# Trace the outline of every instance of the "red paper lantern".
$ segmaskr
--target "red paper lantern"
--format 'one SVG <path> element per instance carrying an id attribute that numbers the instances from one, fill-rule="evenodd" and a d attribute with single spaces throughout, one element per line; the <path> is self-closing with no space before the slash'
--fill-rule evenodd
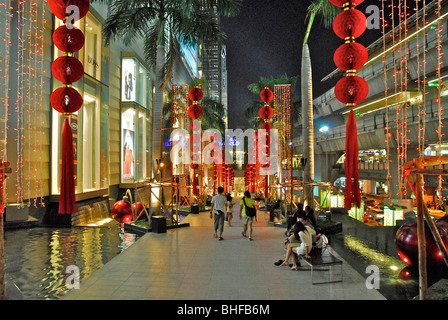
<path id="1" fill-rule="evenodd" d="M 265 89 L 261 90 L 260 95 L 261 100 L 266 103 L 270 103 L 273 100 L 274 96 L 273 92 L 268 88 L 263 88 Z"/>
<path id="2" fill-rule="evenodd" d="M 342 8 L 345 6 L 350 5 L 353 7 L 358 5 L 362 3 L 365 0 L 329 0 L 330 3 L 337 7 Z"/>
<path id="3" fill-rule="evenodd" d="M 79 110 L 83 103 L 83 99 L 81 95 L 80 95 L 78 91 L 71 87 L 63 87 L 57 89 L 51 94 L 50 99 L 50 103 L 53 108 L 58 112 L 67 115 L 75 112 Z"/>
<path id="4" fill-rule="evenodd" d="M 49 0 L 50 11 L 51 10 L 55 16 L 62 20 L 69 16 L 75 19 L 73 22 L 79 20 L 85 16 L 88 12 L 90 7 L 90 0 Z M 77 6 L 78 12 L 70 10 L 67 14 L 67 6 Z M 79 11 L 79 16 L 77 14 Z"/>
<path id="5" fill-rule="evenodd" d="M 82 64 L 77 58 L 70 56 L 61 56 L 54 61 L 51 68 L 53 76 L 59 81 L 66 85 L 71 84 L 76 81 L 80 80 L 84 73 L 84 69 Z"/>
<path id="6" fill-rule="evenodd" d="M 193 87 L 189 92 L 189 97 L 191 101 L 198 101 L 202 100 L 203 96 L 203 92 L 200 88 L 196 87 Z"/>
<path id="7" fill-rule="evenodd" d="M 85 37 L 82 31 L 78 28 L 74 27 L 70 29 L 63 25 L 55 30 L 52 37 L 55 45 L 58 49 L 64 52 L 74 53 L 80 50 L 84 46 L 85 42 Z"/>
<path id="8" fill-rule="evenodd" d="M 266 105 L 261 108 L 260 109 L 259 114 L 260 118 L 264 120 L 268 120 L 272 118 L 274 114 L 273 110 L 270 106 Z"/>
<path id="9" fill-rule="evenodd" d="M 367 20 L 364 14 L 360 11 L 356 9 L 351 9 L 349 10 L 345 10 L 339 13 L 336 17 L 333 22 L 333 29 L 336 35 L 341 38 L 344 39 L 356 38 L 362 35 L 366 29 L 367 25 Z"/>
<path id="10" fill-rule="evenodd" d="M 351 43 L 346 43 L 342 45 L 335 51 L 334 58 L 335 65 L 342 71 L 353 70 L 358 70 L 364 66 L 368 59 L 368 53 L 366 48 L 362 45 L 358 43 L 354 42 L 349 42 Z"/>
<path id="11" fill-rule="evenodd" d="M 191 118 L 196 119 L 197 119 L 202 115 L 203 111 L 202 107 L 201 106 L 197 104 L 194 104 L 189 107 L 188 112 Z"/>
<path id="12" fill-rule="evenodd" d="M 349 106 L 353 106 L 363 101 L 367 96 L 369 91 L 369 87 L 367 83 L 363 78 L 356 76 L 345 76 L 338 81 L 335 87 L 335 94 L 337 99 L 341 102 Z"/>
<path id="13" fill-rule="evenodd" d="M 267 131 L 268 133 L 272 128 L 272 124 L 268 122 L 264 122 L 261 126 L 261 129 L 263 129 Z"/>

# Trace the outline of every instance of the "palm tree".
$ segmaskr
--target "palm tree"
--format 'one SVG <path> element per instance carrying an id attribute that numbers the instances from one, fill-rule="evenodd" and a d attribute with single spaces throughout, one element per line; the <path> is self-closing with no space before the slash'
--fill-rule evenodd
<path id="1" fill-rule="evenodd" d="M 313 112 L 313 101 L 312 74 L 311 61 L 308 44 L 309 35 L 316 16 L 320 13 L 322 21 L 327 28 L 331 26 L 334 19 L 339 11 L 339 9 L 331 4 L 328 0 L 313 0 L 307 10 L 307 19 L 308 23 L 303 43 L 302 50 L 301 77 L 302 112 L 302 126 L 303 148 L 304 158 L 308 159 L 304 172 L 304 198 L 308 205 L 314 207 L 313 187 L 311 184 L 314 180 L 314 135 Z"/>
<path id="2" fill-rule="evenodd" d="M 134 40 L 143 38 L 146 63 L 155 71 L 155 88 L 153 118 L 153 164 L 162 158 L 162 120 L 163 98 L 166 86 L 170 79 L 175 65 L 179 59 L 179 43 L 190 46 L 196 44 L 200 41 L 207 40 L 221 42 L 226 37 L 217 20 L 217 14 L 230 17 L 237 15 L 243 0 L 174 0 L 170 1 L 160 0 L 97 0 L 108 3 L 110 11 L 103 29 L 103 33 L 106 44 L 117 37 L 121 38 L 126 46 Z M 213 8 L 217 8 L 216 12 Z"/>

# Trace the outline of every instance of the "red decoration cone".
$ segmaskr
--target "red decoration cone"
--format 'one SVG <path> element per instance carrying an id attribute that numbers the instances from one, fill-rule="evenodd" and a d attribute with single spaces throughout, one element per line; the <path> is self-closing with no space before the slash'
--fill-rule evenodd
<path id="1" fill-rule="evenodd" d="M 361 203 L 361 194 L 359 186 L 358 152 L 358 145 L 357 128 L 355 116 L 353 110 L 350 110 L 350 113 L 346 128 L 346 149 L 345 172 L 346 177 L 345 196 L 345 209 L 350 210 L 354 204 L 359 208 Z"/>
<path id="2" fill-rule="evenodd" d="M 62 134 L 62 157 L 61 180 L 61 192 L 59 202 L 59 214 L 67 214 L 76 213 L 77 211 L 75 195 L 74 163 L 73 138 L 68 117 L 64 122 Z"/>

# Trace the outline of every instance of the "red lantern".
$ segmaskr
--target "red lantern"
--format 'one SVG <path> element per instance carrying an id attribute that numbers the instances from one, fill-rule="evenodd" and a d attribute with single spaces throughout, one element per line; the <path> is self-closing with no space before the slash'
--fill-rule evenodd
<path id="1" fill-rule="evenodd" d="M 369 87 L 367 83 L 363 78 L 356 76 L 347 76 L 340 79 L 337 83 L 335 87 L 335 94 L 337 99 L 341 102 L 349 106 L 353 106 L 363 101 L 367 96 L 369 91 Z"/>
<path id="2" fill-rule="evenodd" d="M 188 112 L 191 118 L 196 119 L 197 119 L 202 115 L 203 111 L 201 106 L 197 104 L 194 104 L 189 107 Z"/>
<path id="3" fill-rule="evenodd" d="M 189 97 L 191 101 L 197 101 L 195 102 L 202 100 L 203 96 L 203 92 L 200 88 L 196 87 L 193 87 L 189 92 Z"/>
<path id="4" fill-rule="evenodd" d="M 351 5 L 351 7 L 354 7 L 362 3 L 365 0 L 329 0 L 330 3 L 337 7 L 342 8 L 346 6 Z"/>
<path id="5" fill-rule="evenodd" d="M 364 14 L 360 11 L 356 9 L 351 9 L 349 10 L 345 10 L 339 13 L 336 17 L 333 22 L 333 29 L 336 35 L 341 38 L 344 39 L 356 38 L 362 35 L 366 29 L 367 25 L 367 20 Z"/>
<path id="6" fill-rule="evenodd" d="M 54 61 L 51 68 L 53 76 L 59 81 L 66 85 L 71 84 L 81 79 L 82 75 L 83 77 L 84 69 L 82 64 L 77 58 L 70 56 L 61 56 Z"/>
<path id="7" fill-rule="evenodd" d="M 52 37 L 55 45 L 58 49 L 64 52 L 74 53 L 80 50 L 84 46 L 85 42 L 85 38 L 83 33 L 79 28 L 74 27 L 70 29 L 63 25 L 55 30 Z"/>
<path id="8" fill-rule="evenodd" d="M 88 12 L 90 7 L 90 0 L 49 0 L 50 11 L 51 10 L 55 16 L 62 20 L 69 16 L 75 20 L 72 22 L 79 20 L 85 16 Z M 68 8 L 69 6 L 73 6 L 77 8 L 77 12 L 73 11 Z"/>
<path id="9" fill-rule="evenodd" d="M 368 54 L 367 50 L 364 46 L 360 44 L 355 42 L 347 43 L 342 45 L 335 51 L 334 58 L 335 65 L 342 71 L 353 70 L 358 70 L 364 66 L 368 59 Z"/>
<path id="10" fill-rule="evenodd" d="M 260 118 L 264 120 L 268 120 L 272 118 L 274 114 L 273 110 L 270 106 L 266 105 L 261 108 L 260 109 L 259 114 Z"/>
<path id="11" fill-rule="evenodd" d="M 53 108 L 58 112 L 67 115 L 75 112 L 79 110 L 83 103 L 83 99 L 81 95 L 80 95 L 78 91 L 71 87 L 63 87 L 57 89 L 51 94 L 50 99 L 50 103 Z"/>
<path id="12" fill-rule="evenodd" d="M 268 133 L 272 128 L 272 124 L 268 122 L 264 122 L 261 126 L 261 129 L 263 129 L 267 131 Z"/>
<path id="13" fill-rule="evenodd" d="M 273 100 L 274 96 L 273 92 L 268 88 L 266 86 L 260 93 L 260 97 L 262 101 L 266 103 L 266 104 L 271 102 Z"/>

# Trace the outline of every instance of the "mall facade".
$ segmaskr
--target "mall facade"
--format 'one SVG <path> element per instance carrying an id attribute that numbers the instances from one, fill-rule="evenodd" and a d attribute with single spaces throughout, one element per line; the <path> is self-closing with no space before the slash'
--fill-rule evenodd
<path id="1" fill-rule="evenodd" d="M 155 89 L 154 74 L 145 62 L 142 42 L 137 40 L 127 47 L 119 38 L 106 47 L 103 41 L 102 28 L 107 16 L 107 7 L 97 2 L 91 4 L 89 14 L 75 24 L 85 35 L 85 46 L 74 55 L 84 64 L 84 76 L 72 86 L 83 96 L 84 102 L 80 110 L 70 117 L 70 124 L 73 134 L 75 154 L 76 196 L 78 211 L 92 212 L 109 210 L 110 204 L 122 197 L 126 189 L 135 187 L 137 183 L 152 180 L 157 173 L 152 156 L 152 138 L 153 100 Z M 69 217 L 58 217 L 57 212 L 60 190 L 61 154 L 61 128 L 64 117 L 50 106 L 50 94 L 62 84 L 52 77 L 51 66 L 53 61 L 63 54 L 53 45 L 52 32 L 63 23 L 52 14 L 47 1 L 30 0 L 21 2 L 7 1 L 0 6 L 0 116 L 0 157 L 10 162 L 12 173 L 7 175 L 5 200 L 8 206 L 5 214 L 7 222 L 24 221 L 34 218 L 43 224 L 53 224 L 68 223 Z M 193 48 L 181 46 L 181 58 L 175 69 L 167 90 L 174 84 L 190 84 L 194 78 L 202 76 L 200 59 L 201 45 Z"/>

